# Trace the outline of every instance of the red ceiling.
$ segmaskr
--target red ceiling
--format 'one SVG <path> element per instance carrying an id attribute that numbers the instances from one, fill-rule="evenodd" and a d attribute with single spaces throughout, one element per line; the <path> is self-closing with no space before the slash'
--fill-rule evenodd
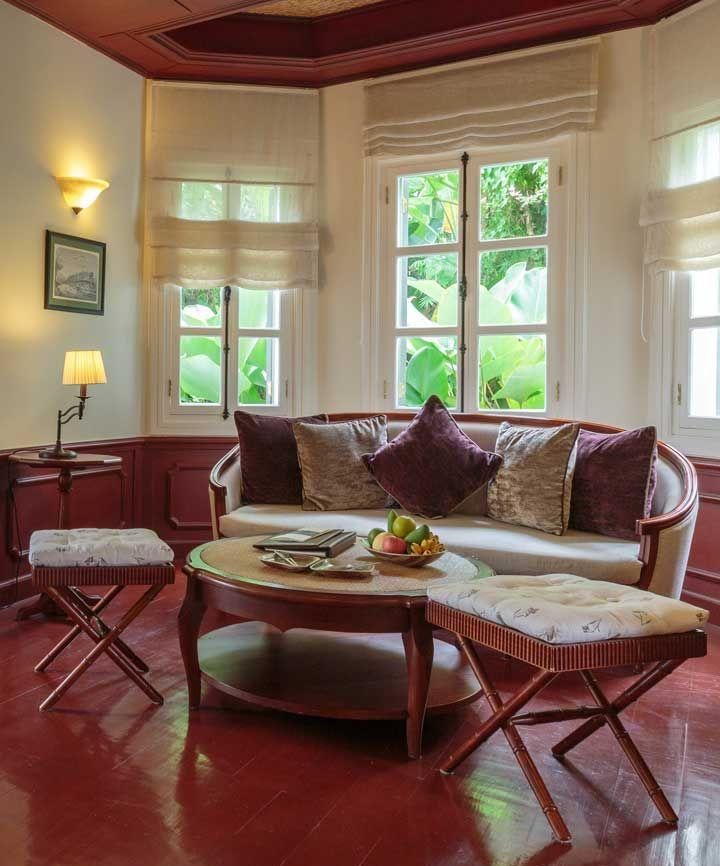
<path id="1" fill-rule="evenodd" d="M 694 0 L 496 0 L 492 3 L 473 0 L 388 0 L 338 13 L 312 18 L 259 14 L 265 0 L 11 0 L 7 1 L 40 17 L 150 78 L 283 84 L 297 86 L 320 86 L 507 50 L 652 23 L 670 13 L 693 4 Z"/>

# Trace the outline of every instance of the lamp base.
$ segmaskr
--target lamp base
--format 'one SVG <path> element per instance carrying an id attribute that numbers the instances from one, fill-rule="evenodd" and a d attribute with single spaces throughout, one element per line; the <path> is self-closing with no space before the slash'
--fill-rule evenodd
<path id="1" fill-rule="evenodd" d="M 63 449 L 61 446 L 56 445 L 53 449 L 44 450 L 39 452 L 39 456 L 44 459 L 63 460 L 70 460 L 77 457 L 77 451 Z"/>

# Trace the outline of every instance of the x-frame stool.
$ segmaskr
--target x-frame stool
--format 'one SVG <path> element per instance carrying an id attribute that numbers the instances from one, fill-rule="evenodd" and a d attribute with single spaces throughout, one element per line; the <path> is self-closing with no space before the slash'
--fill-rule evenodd
<path id="1" fill-rule="evenodd" d="M 573 838 L 521 737 L 517 727 L 578 719 L 585 720 L 578 728 L 552 747 L 552 754 L 559 759 L 600 728 L 607 724 L 654 803 L 664 822 L 674 825 L 679 819 L 619 717 L 620 713 L 690 658 L 703 656 L 707 653 L 705 632 L 699 629 L 682 633 L 571 644 L 551 644 L 431 600 L 425 613 L 429 622 L 454 633 L 480 683 L 492 713 L 476 732 L 450 754 L 440 766 L 441 773 L 450 774 L 467 757 L 493 734 L 502 730 L 558 841 L 568 843 Z M 560 674 L 573 671 L 579 673 L 595 705 L 520 713 L 525 706 Z M 537 672 L 514 694 L 503 702 L 475 648 L 475 643 L 520 660 L 534 667 Z M 598 669 L 628 665 L 643 665 L 655 663 L 612 701 L 607 698 L 593 674 Z"/>
<path id="2" fill-rule="evenodd" d="M 67 615 L 74 626 L 61 640 L 35 667 L 36 672 L 43 672 L 83 632 L 94 644 L 93 648 L 40 705 L 39 710 L 48 710 L 58 701 L 101 655 L 105 654 L 156 704 L 163 704 L 163 697 L 142 675 L 148 672 L 147 664 L 119 637 L 166 585 L 175 582 L 175 572 L 172 564 L 144 565 L 38 567 L 33 569 L 33 580 L 36 588 L 45 592 Z M 114 626 L 107 625 L 100 615 L 125 587 L 131 585 L 147 586 L 146 590 L 121 616 Z M 83 594 L 75 589 L 81 586 L 111 586 L 95 605 L 88 604 Z"/>

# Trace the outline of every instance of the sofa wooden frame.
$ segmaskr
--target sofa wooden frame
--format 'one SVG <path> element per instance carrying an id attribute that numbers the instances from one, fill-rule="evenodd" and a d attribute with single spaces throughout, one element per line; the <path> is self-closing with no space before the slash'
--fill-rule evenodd
<path id="1" fill-rule="evenodd" d="M 682 491 L 680 502 L 669 512 L 638 520 L 637 529 L 640 539 L 639 558 L 643 565 L 637 587 L 645 589 L 651 584 L 657 559 L 661 532 L 682 523 L 691 515 L 698 502 L 697 474 L 694 467 L 688 458 L 671 446 L 663 442 L 658 442 L 659 455 L 676 469 L 681 477 Z M 215 464 L 211 472 L 209 486 L 213 538 L 220 538 L 219 519 L 240 505 L 239 492 L 241 488 L 240 457 L 240 446 L 235 446 Z M 474 413 L 459 413 L 452 416 L 460 423 L 476 423 L 499 424 L 503 422 L 536 427 L 551 427 L 570 422 L 565 419 L 539 418 L 517 415 Z M 623 428 L 591 422 L 580 421 L 580 426 L 588 431 L 604 433 L 622 432 Z M 331 421 L 340 421 L 366 417 L 368 413 L 336 413 L 328 416 Z M 387 412 L 388 421 L 412 421 L 416 413 L 406 412 Z M 231 491 L 235 491 L 237 502 L 231 499 Z"/>

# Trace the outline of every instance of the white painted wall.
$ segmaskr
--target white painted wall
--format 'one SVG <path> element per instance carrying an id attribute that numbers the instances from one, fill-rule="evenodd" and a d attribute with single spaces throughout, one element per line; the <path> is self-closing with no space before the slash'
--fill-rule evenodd
<path id="1" fill-rule="evenodd" d="M 68 442 L 141 433 L 142 362 L 138 304 L 140 280 L 139 207 L 142 162 L 143 84 L 141 77 L 24 12 L 0 2 L 0 298 L 0 369 L 3 379 L 3 422 L 0 426 L 0 449 L 44 443 L 54 439 L 55 410 L 70 404 L 76 389 L 61 385 L 61 366 L 66 349 L 100 348 L 103 352 L 109 384 L 91 387 L 87 415 L 81 424 L 72 421 L 64 430 Z M 103 317 L 43 310 L 44 232 L 47 228 L 108 243 L 105 313 Z M 109 179 L 111 186 L 90 209 L 75 217 L 65 203 L 53 177 L 76 174 Z"/>
<path id="2" fill-rule="evenodd" d="M 640 317 L 642 238 L 637 222 L 645 178 L 646 155 L 644 69 L 644 29 L 635 29 L 604 35 L 601 56 L 601 95 L 597 127 L 589 135 L 589 255 L 586 305 L 585 398 L 579 398 L 576 414 L 589 418 L 630 427 L 647 421 L 647 347 L 640 339 Z M 322 281 L 319 325 L 320 339 L 319 407 L 327 411 L 366 409 L 361 404 L 367 365 L 362 346 L 362 288 L 363 176 L 361 131 L 363 114 L 363 82 L 355 82 L 322 90 L 322 168 L 323 184 Z"/>

